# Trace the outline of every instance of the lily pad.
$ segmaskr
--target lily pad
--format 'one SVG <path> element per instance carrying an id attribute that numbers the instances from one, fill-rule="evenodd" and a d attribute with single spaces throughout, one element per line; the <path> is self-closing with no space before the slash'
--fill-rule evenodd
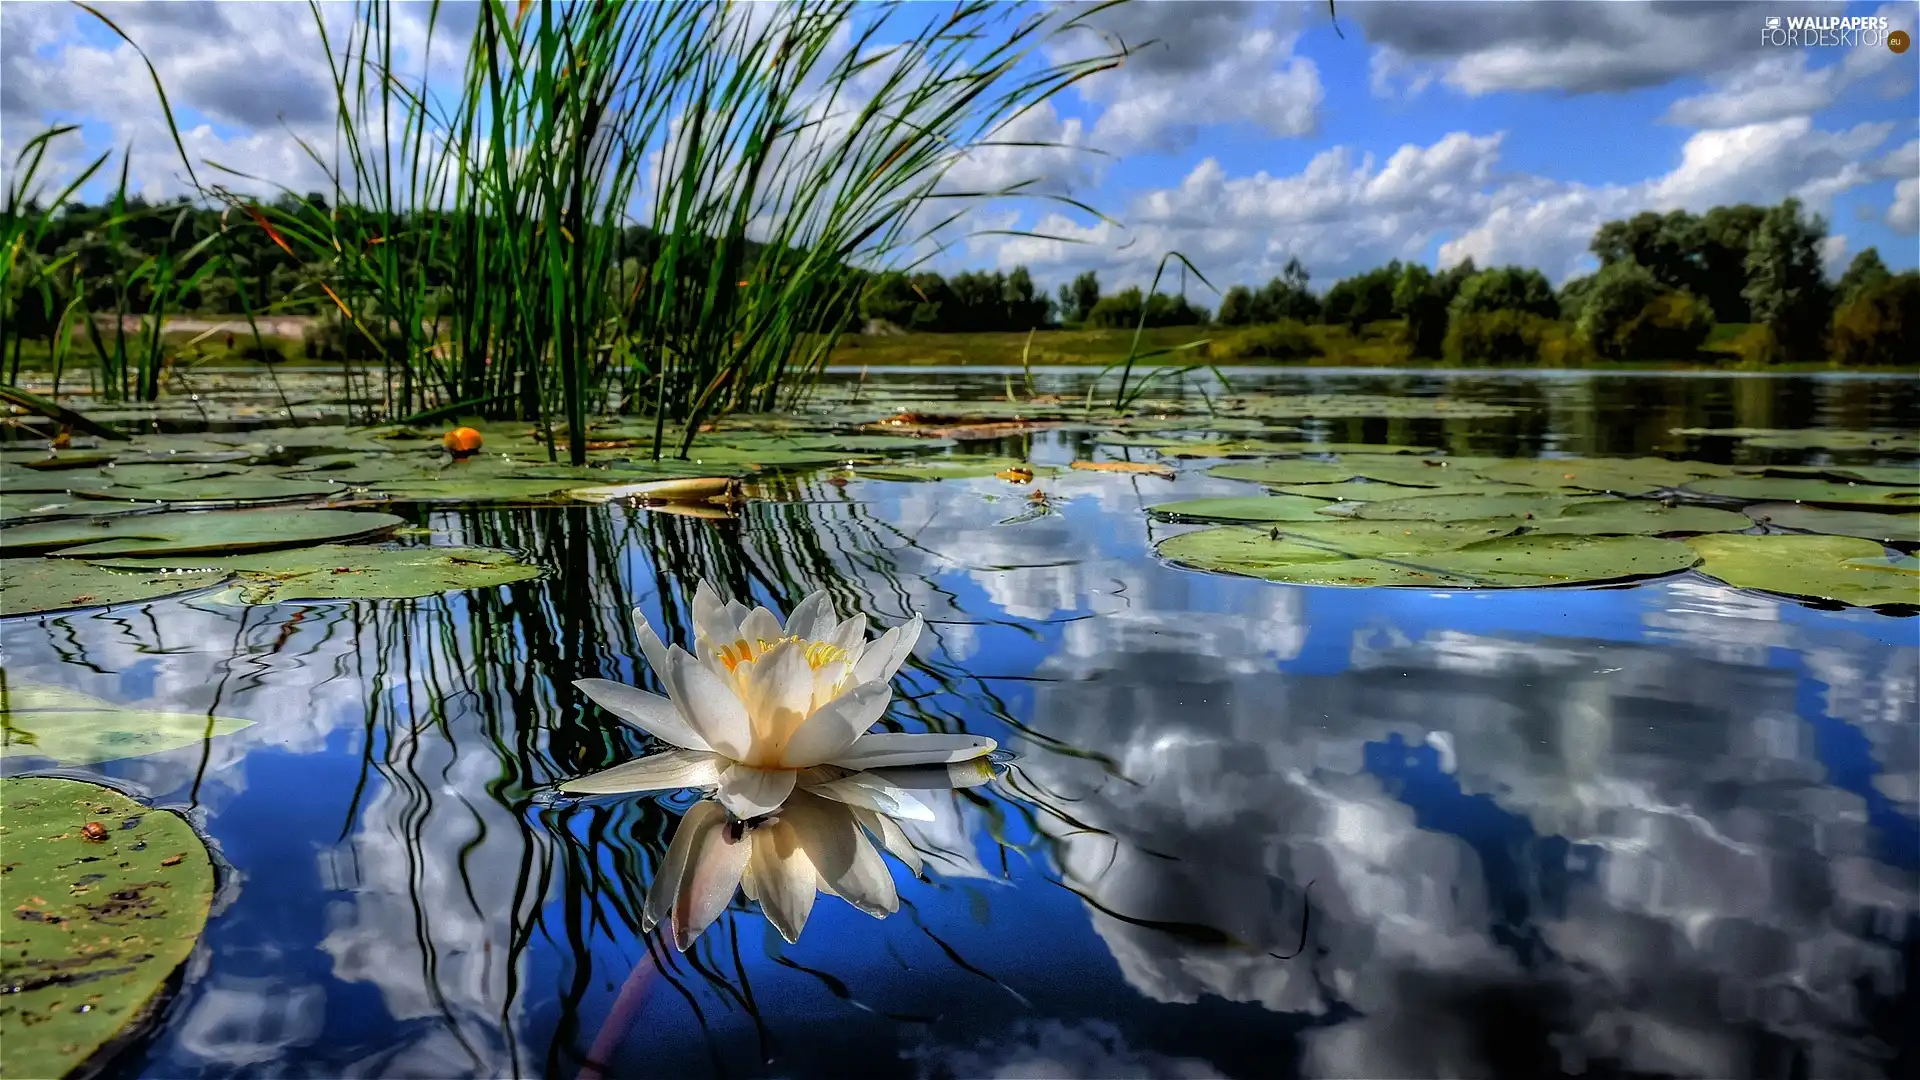
<path id="1" fill-rule="evenodd" d="M 1700 506 L 1681 505 L 1669 507 L 1658 501 L 1601 500 L 1567 506 L 1555 517 L 1529 523 L 1534 534 L 1549 535 L 1638 535 L 1649 536 L 1682 533 L 1739 532 L 1751 527 L 1752 521 L 1743 514 Z"/>
<path id="2" fill-rule="evenodd" d="M 1355 467 L 1341 463 L 1306 460 L 1285 460 L 1255 463 L 1220 465 L 1207 470 L 1208 475 L 1220 478 L 1273 485 L 1332 484 L 1354 479 L 1360 475 Z"/>
<path id="3" fill-rule="evenodd" d="M 1670 433 L 1692 436 L 1714 436 L 1741 439 L 1749 446 L 1777 449 L 1801 449 L 1905 451 L 1920 450 L 1920 437 L 1909 433 L 1810 428 L 1805 429 L 1707 428 L 1675 428 Z"/>
<path id="4" fill-rule="evenodd" d="M 1441 483 L 1431 486 L 1412 486 L 1394 483 L 1362 480 L 1344 483 L 1285 485 L 1272 489 L 1285 494 L 1346 502 L 1375 502 L 1393 499 L 1455 495 L 1480 495 L 1505 493 L 1522 494 L 1537 493 L 1536 489 L 1468 480 L 1460 483 Z"/>
<path id="5" fill-rule="evenodd" d="M 216 878 L 205 845 L 180 814 L 146 807 L 102 785 L 61 778 L 34 777 L 0 779 L 0 835 L 8 855 L 1 879 L 11 912 L 0 962 L 0 981 L 11 991 L 0 1014 L 0 1035 L 9 1076 L 55 1078 L 76 1072 L 123 1034 L 153 1016 L 172 974 L 192 953 L 210 913 Z"/>
<path id="6" fill-rule="evenodd" d="M 1427 535 L 1409 536 L 1405 551 L 1376 551 L 1370 555 L 1343 551 L 1331 543 L 1287 536 L 1244 526 L 1221 526 L 1173 536 L 1159 544 L 1159 554 L 1176 564 L 1299 584 L 1449 588 L 1527 587 L 1585 584 L 1659 575 L 1685 569 L 1698 560 L 1693 551 L 1676 541 L 1638 537 L 1502 536 L 1434 551 Z M 1395 546 L 1392 536 L 1376 536 L 1368 547 Z"/>
<path id="7" fill-rule="evenodd" d="M 180 512 L 33 523 L 0 530 L 0 551 L 15 554 L 50 552 L 69 557 L 134 556 L 240 552 L 361 538 L 405 525 L 403 518 L 381 513 L 323 509 L 303 509 L 294 513 L 277 510 Z"/>
<path id="8" fill-rule="evenodd" d="M 1859 606 L 1920 605 L 1920 564 L 1910 557 L 1891 557 L 1879 542 L 1848 536 L 1768 535 L 1715 535 L 1689 538 L 1686 543 L 1703 556 L 1702 572 L 1733 586 L 1789 595 L 1829 600 Z"/>
<path id="9" fill-rule="evenodd" d="M 198 504 L 275 502 L 336 496 L 346 493 L 339 484 L 322 481 L 290 479 L 266 476 L 241 476 L 185 479 L 170 482 L 137 486 L 107 482 L 75 488 L 75 493 L 90 498 Z"/>
<path id="10" fill-rule="evenodd" d="M 1559 516 L 1564 509 L 1587 499 L 1549 493 L 1503 492 L 1503 493 L 1437 494 L 1369 502 L 1353 510 L 1353 517 L 1370 520 L 1458 521 L 1481 518 L 1515 517 L 1541 519 Z"/>
<path id="11" fill-rule="evenodd" d="M 1800 502 L 1835 505 L 1863 505 L 1912 508 L 1920 507 L 1920 488 L 1837 482 L 1810 479 L 1757 477 L 1746 476 L 1703 480 L 1687 484 L 1683 490 L 1729 498 L 1765 502 Z"/>
<path id="12" fill-rule="evenodd" d="M 1429 446 L 1383 443 L 1323 442 L 1303 443 L 1290 444 L 1296 452 L 1320 454 L 1424 455 L 1438 453 L 1438 448 Z"/>
<path id="13" fill-rule="evenodd" d="M 974 457 L 957 455 L 948 458 L 856 468 L 852 473 L 859 478 L 909 482 L 993 477 L 1002 472 L 1015 469 L 1025 469 L 1036 475 L 1048 474 L 1058 470 L 1033 466 L 1020 459 L 1001 457 Z"/>
<path id="14" fill-rule="evenodd" d="M 1166 517 L 1200 521 L 1239 522 L 1289 522 L 1325 520 L 1318 512 L 1328 504 L 1319 500 L 1290 496 L 1251 496 L 1245 497 L 1202 498 L 1157 504 L 1148 508 L 1151 513 Z"/>
<path id="15" fill-rule="evenodd" d="M 0 617 L 11 617 L 62 610 L 140 602 L 217 585 L 224 575 L 212 573 L 121 572 L 72 560 L 26 558 L 22 559 L 0 559 Z"/>
<path id="16" fill-rule="evenodd" d="M 1349 557 L 1364 557 L 1457 550 L 1479 542 L 1509 535 L 1526 522 L 1515 518 L 1485 519 L 1451 522 L 1388 521 L 1376 522 L 1319 516 L 1312 520 L 1278 523 L 1269 533 L 1277 532 L 1281 537 L 1324 547 Z"/>
<path id="17" fill-rule="evenodd" d="M 65 766 L 85 765 L 164 752 L 195 745 L 208 738 L 229 734 L 251 726 L 252 720 L 125 707 L 67 688 L 12 681 L 0 690 L 0 757 L 43 757 Z"/>
<path id="18" fill-rule="evenodd" d="M 1728 467 L 1696 462 L 1676 462 L 1658 458 L 1547 459 L 1517 460 L 1483 467 L 1478 472 L 1489 479 L 1541 488 L 1567 488 L 1634 496 L 1680 486 L 1699 479 L 1732 475 Z"/>
<path id="19" fill-rule="evenodd" d="M 418 503 L 499 503 L 522 501 L 549 501 L 576 489 L 588 486 L 590 482 L 576 479 L 425 479 L 416 481 L 384 483 L 372 486 L 369 491 L 397 502 Z"/>
<path id="20" fill-rule="evenodd" d="M 87 483 L 80 483 L 75 486 L 98 485 L 102 484 L 126 487 L 140 487 L 227 476 L 240 476 L 250 472 L 247 467 L 230 463 L 169 462 L 159 463 L 119 464 L 86 473 Z"/>
<path id="21" fill-rule="evenodd" d="M 153 510 L 152 504 L 85 499 L 74 499 L 63 493 L 16 493 L 10 491 L 0 495 L 0 522 L 75 517 L 93 517 Z"/>
<path id="22" fill-rule="evenodd" d="M 1734 472 L 1744 475 L 1757 475 L 1773 477 L 1827 479 L 1844 483 L 1851 481 L 1900 486 L 1913 486 L 1920 483 L 1920 465 L 1893 466 L 1825 466 L 1759 466 L 1735 467 Z"/>
<path id="23" fill-rule="evenodd" d="M 178 569 L 238 577 L 228 598 L 243 604 L 270 604 L 292 600 L 408 599 L 467 589 L 489 588 L 540 577 L 541 569 L 521 562 L 510 553 L 491 549 L 426 547 L 390 548 L 325 545 L 263 554 L 216 558 L 114 559 L 103 564 L 118 569 Z"/>
<path id="24" fill-rule="evenodd" d="M 1911 545 L 1920 544 L 1920 513 L 1883 513 L 1836 509 L 1789 503 L 1764 503 L 1745 507 L 1746 515 L 1763 524 L 1820 534 L 1856 537 L 1892 544 Z"/>

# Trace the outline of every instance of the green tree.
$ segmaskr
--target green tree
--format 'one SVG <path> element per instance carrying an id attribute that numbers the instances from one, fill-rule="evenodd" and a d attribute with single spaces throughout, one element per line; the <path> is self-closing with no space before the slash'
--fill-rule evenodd
<path id="1" fill-rule="evenodd" d="M 1826 235 L 1826 223 L 1821 217 L 1804 215 L 1799 200 L 1791 198 L 1766 212 L 1754 234 L 1745 265 L 1747 282 L 1743 292 L 1755 320 L 1768 328 L 1779 357 L 1795 363 L 1821 360 L 1833 311 L 1833 290 L 1825 278 L 1819 248 Z"/>
<path id="2" fill-rule="evenodd" d="M 1449 279 L 1435 275 L 1422 264 L 1409 264 L 1403 270 L 1395 286 L 1392 299 L 1393 315 L 1405 321 L 1405 340 L 1412 354 L 1417 357 L 1436 358 L 1442 355 L 1448 320 L 1448 307 L 1452 285 Z"/>
<path id="3" fill-rule="evenodd" d="M 1572 278 L 1563 283 L 1558 292 L 1559 315 L 1564 321 L 1577 322 L 1581 316 L 1597 275 L 1590 274 Z"/>
<path id="4" fill-rule="evenodd" d="M 1883 286 L 1894 278 L 1874 247 L 1869 247 L 1856 255 L 1838 281 L 1835 290 L 1837 302 L 1844 305 L 1852 301 L 1865 289 Z"/>
<path id="5" fill-rule="evenodd" d="M 1712 316 L 1706 305 L 1687 291 L 1667 286 L 1636 261 L 1622 260 L 1605 265 L 1592 279 L 1577 324 L 1578 332 L 1598 356 L 1612 360 L 1641 359 L 1684 359 L 1694 355 L 1712 330 Z"/>
<path id="6" fill-rule="evenodd" d="M 1450 306 L 1450 314 L 1456 317 L 1465 313 L 1482 313 L 1503 310 L 1524 312 L 1545 319 L 1558 319 L 1559 303 L 1548 281 L 1540 271 L 1530 268 L 1507 266 L 1481 271 L 1464 280 Z"/>
<path id="7" fill-rule="evenodd" d="M 1254 292 L 1245 285 L 1233 285 L 1223 295 L 1218 314 L 1218 320 L 1222 326 L 1245 326 L 1255 323 Z"/>
<path id="8" fill-rule="evenodd" d="M 1329 290 L 1323 303 L 1322 318 L 1327 325 L 1345 325 L 1356 331 L 1367 324 L 1394 317 L 1393 294 L 1403 268 L 1397 259 L 1384 266 L 1337 282 Z"/>
<path id="9" fill-rule="evenodd" d="M 1589 247 L 1605 266 L 1627 261 L 1635 262 L 1647 270 L 1656 281 L 1672 289 L 1691 289 L 1700 286 L 1704 269 L 1700 258 L 1703 238 L 1701 221 L 1685 211 L 1673 211 L 1663 215 L 1648 211 L 1623 221 L 1606 222 L 1597 231 Z"/>
<path id="10" fill-rule="evenodd" d="M 1766 212 L 1764 208 L 1748 204 L 1714 207 L 1701 218 L 1698 230 L 1700 277 L 1689 290 L 1709 304 L 1719 322 L 1744 323 L 1751 321 L 1751 312 L 1743 293 L 1746 283 L 1746 258 L 1751 246 L 1752 236 Z"/>
<path id="11" fill-rule="evenodd" d="M 1836 312 L 1832 334 L 1832 352 L 1835 363 L 1845 366 L 1913 366 L 1920 355 L 1920 272 L 1909 271 L 1861 286 Z"/>
<path id="12" fill-rule="evenodd" d="M 1097 276 L 1094 271 L 1085 271 L 1075 277 L 1071 283 L 1061 285 L 1058 292 L 1059 309 L 1063 321 L 1085 322 L 1101 298 Z"/>

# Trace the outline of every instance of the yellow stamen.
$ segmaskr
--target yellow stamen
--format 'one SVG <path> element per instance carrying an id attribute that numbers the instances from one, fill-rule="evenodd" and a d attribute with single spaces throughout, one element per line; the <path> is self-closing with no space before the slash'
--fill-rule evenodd
<path id="1" fill-rule="evenodd" d="M 809 666 L 816 671 L 830 664 L 843 662 L 850 656 L 847 650 L 831 643 L 822 641 L 812 641 L 795 636 L 789 636 L 772 641 L 757 639 L 750 643 L 744 638 L 716 649 L 716 655 L 731 674 L 742 663 L 754 661 L 780 643 L 802 644 Z"/>

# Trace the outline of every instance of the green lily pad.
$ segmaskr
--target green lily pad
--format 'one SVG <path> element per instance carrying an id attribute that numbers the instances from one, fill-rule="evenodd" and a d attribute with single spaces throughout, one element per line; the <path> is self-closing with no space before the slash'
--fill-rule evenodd
<path id="1" fill-rule="evenodd" d="M 0 1014 L 0 1036 L 9 1076 L 55 1078 L 79 1071 L 104 1048 L 154 1016 L 172 974 L 189 958 L 209 918 L 216 880 L 207 849 L 186 820 L 175 812 L 148 808 L 102 785 L 61 778 L 30 777 L 0 779 L 0 837 L 8 854 L 0 876 L 11 912 L 0 957 L 0 980 L 10 992 Z M 104 838 L 90 841 L 83 831 L 93 825 Z"/>
<path id="2" fill-rule="evenodd" d="M 124 707 L 67 688 L 12 681 L 0 689 L 0 757 L 45 757 L 67 767 L 148 755 L 195 745 L 206 739 L 235 732 L 252 725 L 252 720 Z"/>
<path id="3" fill-rule="evenodd" d="M 1658 458 L 1603 459 L 1547 459 L 1519 460 L 1483 467 L 1478 472 L 1489 479 L 1541 488 L 1567 488 L 1634 496 L 1680 486 L 1699 479 L 1732 475 L 1727 467 L 1695 462 L 1676 462 Z"/>
<path id="4" fill-rule="evenodd" d="M 1670 507 L 1656 501 L 1601 500 L 1567 506 L 1554 517 L 1530 523 L 1532 533 L 1543 535 L 1659 535 L 1684 533 L 1739 532 L 1751 527 L 1752 521 L 1743 514 L 1700 506 L 1679 505 Z"/>
<path id="5" fill-rule="evenodd" d="M 97 517 L 132 512 L 151 511 L 155 508 L 150 504 L 89 499 L 75 499 L 63 493 L 16 493 L 10 491 L 0 495 L 0 522 L 4 522 L 73 517 Z"/>
<path id="6" fill-rule="evenodd" d="M 1920 483 L 1920 466 L 1868 466 L 1850 465 L 1846 466 L 1760 466 L 1735 467 L 1734 472 L 1743 475 L 1757 475 L 1771 477 L 1825 479 L 1844 483 L 1850 481 L 1899 486 L 1913 486 Z"/>
<path id="7" fill-rule="evenodd" d="M 1820 534 L 1857 537 L 1889 544 L 1920 545 L 1920 514 L 1889 512 L 1882 513 L 1836 509 L 1790 503 L 1765 503 L 1746 506 L 1745 514 L 1763 524 Z"/>
<path id="8" fill-rule="evenodd" d="M 140 602 L 208 587 L 219 582 L 224 575 L 213 573 L 120 572 L 65 559 L 28 558 L 20 559 L 0 559 L 0 617 L 12 617 L 53 611 Z"/>
<path id="9" fill-rule="evenodd" d="M 1419 398 L 1382 395 L 1349 394 L 1285 395 L 1279 394 L 1249 394 L 1226 402 L 1228 411 L 1266 417 L 1305 418 L 1484 419 L 1514 416 L 1524 411 L 1516 406 L 1442 398 Z"/>
<path id="10" fill-rule="evenodd" d="M 195 504 L 275 502 L 336 496 L 346 493 L 338 483 L 257 476 L 199 478 L 183 479 L 170 482 L 138 486 L 104 482 L 75 490 L 76 494 L 90 498 Z"/>
<path id="11" fill-rule="evenodd" d="M 1686 484 L 1684 491 L 1759 502 L 1800 502 L 1835 505 L 1862 505 L 1911 508 L 1920 507 L 1920 487 L 1905 487 L 1835 482 L 1809 479 L 1742 476 L 1704 480 Z"/>
<path id="12" fill-rule="evenodd" d="M 1429 446 L 1383 443 L 1324 442 L 1304 443 L 1289 444 L 1295 452 L 1321 454 L 1342 454 L 1409 455 L 1424 455 L 1438 453 L 1438 448 Z"/>
<path id="13" fill-rule="evenodd" d="M 1550 493 L 1525 492 L 1435 494 L 1369 502 L 1355 509 L 1352 516 L 1367 520 L 1401 520 L 1456 521 L 1483 518 L 1518 517 L 1538 520 L 1558 516 L 1565 509 L 1591 497 L 1572 497 Z"/>
<path id="14" fill-rule="evenodd" d="M 1829 429 L 1675 428 L 1670 433 L 1692 436 L 1714 436 L 1741 439 L 1749 446 L 1777 449 L 1799 449 L 1906 451 L 1920 450 L 1920 437 L 1909 433 Z"/>
<path id="15" fill-rule="evenodd" d="M 1702 572 L 1735 587 L 1841 602 L 1858 606 L 1920 605 L 1920 564 L 1910 557 L 1890 557 L 1881 543 L 1849 536 L 1763 534 L 1759 535 L 1717 534 L 1690 538 L 1686 542 L 1703 557 Z"/>
<path id="16" fill-rule="evenodd" d="M 1208 475 L 1221 478 L 1273 485 L 1333 484 L 1354 479 L 1361 474 L 1355 467 L 1343 463 L 1306 460 L 1283 460 L 1243 464 L 1232 464 L 1216 466 L 1207 470 Z"/>
<path id="17" fill-rule="evenodd" d="M 28 493 L 65 493 L 80 483 L 74 471 L 60 470 L 49 471 L 25 468 L 9 464 L 0 463 L 0 490 L 9 494 Z"/>
<path id="18" fill-rule="evenodd" d="M 105 485 L 125 487 L 141 487 L 217 477 L 245 475 L 250 471 L 247 467 L 230 463 L 169 462 L 157 463 L 118 464 L 86 473 L 87 482 L 75 484 L 79 487 Z"/>
<path id="19" fill-rule="evenodd" d="M 1363 481 L 1341 483 L 1285 485 L 1272 489 L 1285 494 L 1345 502 L 1374 502 L 1395 499 L 1449 495 L 1524 494 L 1537 493 L 1536 489 L 1468 480 L 1460 483 L 1438 483 L 1431 486 L 1412 486 L 1390 482 Z"/>
<path id="20" fill-rule="evenodd" d="M 589 486 L 589 481 L 573 479 L 452 479 L 381 483 L 370 487 L 369 491 L 397 502 L 416 503 L 500 503 L 552 501 L 572 490 Z"/>
<path id="21" fill-rule="evenodd" d="M 1508 518 L 1442 522 L 1397 521 L 1374 522 L 1320 516 L 1316 520 L 1278 523 L 1270 532 L 1285 538 L 1329 549 L 1347 557 L 1377 557 L 1457 550 L 1479 542 L 1509 535 L 1525 523 L 1522 519 Z"/>
<path id="22" fill-rule="evenodd" d="M 510 553 L 491 549 L 426 547 L 390 548 L 325 545 L 262 554 L 212 558 L 113 559 L 102 564 L 117 569 L 178 569 L 238 577 L 231 591 L 215 598 L 256 605 L 299 600 L 408 599 L 467 589 L 489 588 L 540 577 L 541 569 L 521 562 Z"/>
<path id="23" fill-rule="evenodd" d="M 1436 551 L 1411 541 L 1431 538 L 1409 536 L 1406 551 L 1381 551 L 1369 556 L 1340 550 L 1332 543 L 1292 537 L 1243 526 L 1221 526 L 1182 534 L 1160 542 L 1159 554 L 1178 565 L 1300 584 L 1445 588 L 1528 587 L 1598 583 L 1664 574 L 1688 568 L 1698 559 L 1692 550 L 1679 542 L 1642 537 L 1503 536 Z M 1394 546 L 1392 536 L 1376 537 L 1371 546 Z"/>
<path id="24" fill-rule="evenodd" d="M 1024 469 L 1036 476 L 1054 474 L 1058 469 L 1033 465 L 1020 459 L 1000 457 L 970 457 L 956 456 L 917 462 L 897 463 L 867 467 L 857 467 L 851 471 L 857 478 L 909 482 L 992 477 L 1011 469 Z"/>
<path id="25" fill-rule="evenodd" d="M 1285 496 L 1252 496 L 1240 497 L 1202 498 L 1157 504 L 1148 508 L 1149 512 L 1160 516 L 1200 521 L 1245 522 L 1267 522 L 1324 520 L 1318 512 L 1328 504 L 1319 500 Z"/>
<path id="26" fill-rule="evenodd" d="M 10 554 L 53 552 L 65 557 L 134 556 L 240 552 L 361 538 L 403 526 L 406 521 L 390 514 L 324 509 L 302 509 L 295 513 L 282 510 L 250 510 L 164 513 L 110 518 L 38 522 L 0 530 L 0 550 Z"/>

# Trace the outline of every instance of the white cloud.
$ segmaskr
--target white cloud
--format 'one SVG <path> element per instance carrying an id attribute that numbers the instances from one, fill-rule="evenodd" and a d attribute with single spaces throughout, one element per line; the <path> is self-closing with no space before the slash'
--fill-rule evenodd
<path id="1" fill-rule="evenodd" d="M 1920 178 L 1910 176 L 1896 183 L 1894 198 L 1885 215 L 1885 223 L 1899 233 L 1910 235 L 1920 232 Z"/>
<path id="2" fill-rule="evenodd" d="M 1837 61 L 1816 68 L 1811 62 L 1815 52 L 1806 48 L 1757 50 L 1749 63 L 1718 76 L 1709 92 L 1678 99 L 1669 106 L 1663 121 L 1695 128 L 1726 128 L 1797 116 L 1809 116 L 1834 106 L 1849 89 L 1891 69 L 1898 57 L 1885 47 L 1861 47 L 1844 50 Z M 1912 23 L 1902 10 L 1886 4 L 1876 13 L 1895 26 Z"/>

